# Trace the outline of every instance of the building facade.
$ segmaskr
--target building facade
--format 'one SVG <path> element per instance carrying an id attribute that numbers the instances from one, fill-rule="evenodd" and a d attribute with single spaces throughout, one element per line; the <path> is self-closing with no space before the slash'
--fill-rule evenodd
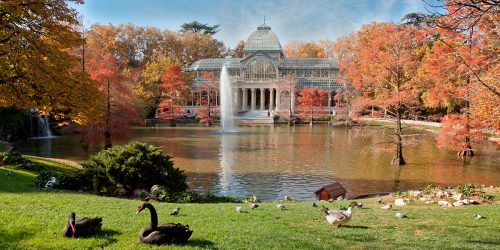
<path id="1" fill-rule="evenodd" d="M 230 77 L 234 95 L 236 111 L 241 112 L 255 110 L 270 110 L 280 114 L 295 110 L 297 92 L 304 87 L 316 87 L 327 90 L 329 94 L 328 110 L 334 105 L 333 96 L 336 90 L 342 86 L 336 80 L 338 68 L 332 58 L 288 58 L 284 56 L 281 45 L 277 36 L 268 25 L 263 24 L 247 38 L 244 48 L 244 58 L 220 58 L 202 59 L 193 63 L 188 69 L 195 72 L 195 86 L 203 83 L 202 73 L 206 71 L 211 72 L 216 76 L 220 76 L 221 68 L 225 65 Z"/>

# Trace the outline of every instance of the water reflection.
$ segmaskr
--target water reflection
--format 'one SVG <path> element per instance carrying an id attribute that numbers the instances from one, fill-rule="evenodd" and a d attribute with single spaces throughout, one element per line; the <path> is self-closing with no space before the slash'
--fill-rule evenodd
<path id="1" fill-rule="evenodd" d="M 166 128 L 138 128 L 133 139 L 161 146 L 167 154 L 173 156 L 175 166 L 179 167 L 187 173 L 190 188 L 200 192 L 215 192 L 220 194 L 240 196 L 254 194 L 265 200 L 279 199 L 286 195 L 299 199 L 314 199 L 314 191 L 323 185 L 329 184 L 333 181 L 340 181 L 346 188 L 349 195 L 395 191 L 423 187 L 431 182 L 443 185 L 454 185 L 465 182 L 470 182 L 489 185 L 500 185 L 500 155 L 492 144 L 477 148 L 479 155 L 466 164 L 457 159 L 454 152 L 437 149 L 432 135 L 421 135 L 421 144 L 404 147 L 404 152 L 407 165 L 403 167 L 390 166 L 392 156 L 390 152 L 373 151 L 373 145 L 382 141 L 387 141 L 393 133 L 381 129 L 379 133 L 367 138 L 360 138 L 349 129 L 320 126 L 309 127 L 265 126 L 242 127 L 238 133 L 222 134 L 218 128 L 186 127 Z M 77 137 L 59 137 L 43 141 L 30 141 L 20 145 L 24 153 L 44 156 L 83 160 L 98 148 L 83 149 L 79 144 Z"/>

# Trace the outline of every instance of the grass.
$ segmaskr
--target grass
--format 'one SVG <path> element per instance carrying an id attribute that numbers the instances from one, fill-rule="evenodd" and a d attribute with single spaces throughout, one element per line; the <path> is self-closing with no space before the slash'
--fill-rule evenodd
<path id="1" fill-rule="evenodd" d="M 381 210 L 375 199 L 366 199 L 365 208 L 355 209 L 352 221 L 344 227 L 334 228 L 327 223 L 317 208 L 311 207 L 311 202 L 297 202 L 284 204 L 290 210 L 278 211 L 275 203 L 261 203 L 259 208 L 239 215 L 235 210 L 236 204 L 227 203 L 209 204 L 178 204 L 153 202 L 158 211 L 160 223 L 177 222 L 190 225 L 194 232 L 188 244 L 179 246 L 171 246 L 172 249 L 366 249 L 386 249 L 390 248 L 405 249 L 497 249 L 500 244 L 500 221 L 498 217 L 500 210 L 498 204 L 452 208 L 442 208 L 435 205 L 426 205 L 419 203 L 400 209 L 409 215 L 409 219 L 397 219 L 392 211 Z M 7 166 L 0 169 L 0 243 L 0 249 L 77 249 L 100 248 L 125 249 L 148 249 L 153 247 L 138 242 L 137 235 L 140 229 L 148 225 L 150 218 L 147 210 L 136 217 L 135 209 L 141 202 L 137 200 L 122 199 L 96 196 L 91 194 L 58 190 L 48 191 L 32 188 L 32 184 L 35 177 L 33 173 Z M 76 211 L 77 219 L 86 216 L 99 216 L 103 218 L 103 232 L 96 237 L 81 239 L 69 239 L 61 237 L 61 232 L 70 211 Z M 349 201 L 322 203 L 332 208 L 341 205 L 347 206 Z M 168 215 L 174 207 L 181 207 L 181 216 L 173 217 Z M 483 220 L 474 220 L 469 217 L 474 213 L 478 213 L 488 218 Z M 11 177 L 4 174 L 10 169 L 16 173 Z"/>

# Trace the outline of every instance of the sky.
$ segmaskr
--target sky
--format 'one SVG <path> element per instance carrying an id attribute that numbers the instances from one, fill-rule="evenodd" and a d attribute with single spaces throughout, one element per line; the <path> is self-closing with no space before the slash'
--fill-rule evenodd
<path id="1" fill-rule="evenodd" d="M 358 30 L 363 25 L 371 22 L 390 21 L 399 22 L 405 14 L 413 12 L 426 12 L 429 7 L 423 0 L 85 0 L 85 5 L 73 5 L 81 14 L 87 27 L 93 24 L 112 24 L 131 23 L 138 26 L 153 26 L 178 32 L 181 24 L 193 21 L 197 21 L 211 25 L 220 24 L 220 30 L 215 36 L 218 40 L 222 40 L 228 47 L 233 47 L 241 40 L 245 40 L 266 18 L 266 22 L 277 35 L 282 46 L 291 40 L 316 41 L 326 37 L 332 40 Z"/>

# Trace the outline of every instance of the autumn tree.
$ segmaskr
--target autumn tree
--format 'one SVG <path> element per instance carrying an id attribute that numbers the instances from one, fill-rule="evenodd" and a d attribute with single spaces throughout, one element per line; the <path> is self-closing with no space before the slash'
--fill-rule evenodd
<path id="1" fill-rule="evenodd" d="M 140 123 L 140 118 L 138 109 L 131 100 L 132 93 L 129 86 L 125 86 L 125 77 L 121 69 L 125 63 L 119 61 L 112 55 L 108 53 L 102 59 L 93 59 L 89 61 L 88 71 L 94 81 L 98 82 L 99 89 L 104 95 L 103 105 L 105 110 L 104 114 L 97 119 L 83 126 L 82 131 L 83 142 L 90 144 L 100 142 L 104 140 L 105 144 L 105 148 L 111 147 L 114 140 L 121 140 L 129 137 L 131 130 L 131 124 L 136 124 Z"/>
<path id="2" fill-rule="evenodd" d="M 314 108 L 320 106 L 325 106 L 328 101 L 328 92 L 325 90 L 321 90 L 317 87 L 309 88 L 305 87 L 300 90 L 299 95 L 297 99 L 299 106 L 301 106 L 303 110 L 303 114 L 310 114 L 310 125 L 313 125 L 314 115 Z"/>
<path id="3" fill-rule="evenodd" d="M 395 119 L 396 127 L 394 136 L 395 154 L 392 163 L 396 165 L 404 165 L 402 122 L 403 115 L 412 104 L 416 102 L 418 95 L 414 88 L 418 82 L 417 73 L 420 67 L 421 61 L 426 52 L 426 45 L 422 43 L 420 34 L 415 28 L 405 25 L 400 25 L 392 23 L 373 23 L 364 26 L 357 35 L 356 50 L 356 57 L 352 62 L 342 65 L 349 78 L 358 91 L 362 92 L 361 103 L 368 105 L 375 105 L 381 108 L 391 111 Z"/>
<path id="4" fill-rule="evenodd" d="M 215 118 L 211 115 L 214 113 L 212 103 L 214 103 L 219 92 L 219 79 L 211 72 L 202 72 L 201 78 L 203 79 L 199 86 L 195 89 L 195 93 L 199 93 L 198 94 L 203 97 L 197 100 L 198 105 L 203 106 L 198 110 L 197 115 L 199 119 L 199 122 L 210 126 L 215 122 Z"/>
<path id="5" fill-rule="evenodd" d="M 286 57 L 303 58 L 311 58 L 324 57 L 324 51 L 317 43 L 311 42 L 305 42 L 296 40 L 292 40 L 284 46 L 283 51 L 283 52 Z"/>
<path id="6" fill-rule="evenodd" d="M 445 14 L 432 13 L 424 19 L 425 25 L 419 25 L 434 41 L 431 54 L 426 61 L 429 69 L 428 78 L 435 83 L 426 94 L 426 101 L 431 107 L 444 106 L 450 111 L 456 111 L 456 107 L 460 108 L 460 114 L 451 114 L 443 119 L 443 126 L 437 138 L 440 147 L 456 150 L 460 156 L 473 156 L 472 142 L 478 142 L 484 140 L 484 134 L 482 130 L 492 128 L 500 130 L 500 123 L 498 113 L 500 106 L 500 85 L 498 84 L 499 56 L 498 44 L 499 32 L 497 28 L 500 24 L 500 19 L 498 13 L 500 6 L 499 1 L 480 0 L 476 1 L 466 0 L 444 0 L 442 5 L 446 10 Z M 458 143 L 456 138 L 461 138 L 464 142 Z"/>
<path id="7" fill-rule="evenodd" d="M 216 34 L 219 30 L 218 29 L 220 25 L 213 25 L 203 24 L 197 21 L 192 21 L 194 22 L 186 23 L 182 24 L 180 32 L 184 33 L 189 32 L 196 33 L 200 33 L 212 35 Z"/>
<path id="8" fill-rule="evenodd" d="M 0 2 L 0 64 L 3 68 L 0 72 L 0 106 L 14 106 L 18 108 L 36 108 L 45 113 L 50 113 L 56 117 L 67 117 L 78 123 L 83 123 L 99 114 L 100 110 L 96 107 L 99 97 L 97 86 L 83 73 L 78 65 L 78 58 L 69 53 L 71 49 L 80 46 L 83 41 L 77 31 L 72 28 L 78 24 L 77 12 L 68 6 L 68 2 L 79 4 L 84 2 L 79 0 L 27 1 L 14 0 Z"/>
<path id="9" fill-rule="evenodd" d="M 181 112 L 181 107 L 180 102 L 183 98 L 183 92 L 187 90 L 186 80 L 184 75 L 180 67 L 176 64 L 171 64 L 165 68 L 161 76 L 161 97 L 162 101 L 159 103 L 158 110 L 158 118 L 165 121 L 170 121 L 171 125 L 175 125 L 175 119 Z"/>
<path id="10" fill-rule="evenodd" d="M 244 52 L 243 50 L 245 46 L 245 42 L 242 40 L 238 42 L 238 43 L 235 47 L 235 48 L 231 50 L 231 57 L 236 58 L 243 58 L 244 56 Z"/>

